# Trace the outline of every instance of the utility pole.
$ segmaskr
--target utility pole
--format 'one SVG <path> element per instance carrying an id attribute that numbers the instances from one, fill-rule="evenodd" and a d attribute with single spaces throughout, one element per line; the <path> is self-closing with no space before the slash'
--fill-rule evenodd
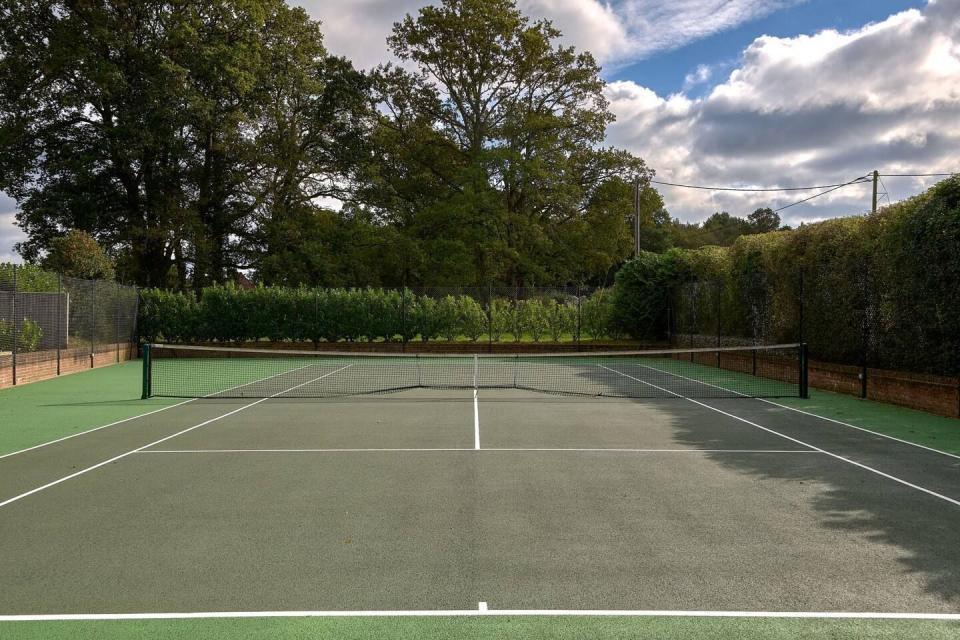
<path id="1" fill-rule="evenodd" d="M 877 211 L 878 190 L 879 172 L 875 169 L 873 173 L 872 190 L 872 213 L 876 213 Z"/>
<path id="2" fill-rule="evenodd" d="M 634 192 L 633 190 L 634 200 L 633 206 L 634 214 L 633 220 L 634 242 L 634 257 L 638 257 L 640 252 L 640 193 L 641 195 L 640 181 L 638 180 L 634 182 Z"/>

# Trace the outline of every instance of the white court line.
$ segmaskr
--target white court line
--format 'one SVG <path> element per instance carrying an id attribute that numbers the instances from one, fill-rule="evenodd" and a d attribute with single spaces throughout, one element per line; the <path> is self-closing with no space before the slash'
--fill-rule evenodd
<path id="1" fill-rule="evenodd" d="M 958 455 L 913 442 L 902 439 L 838 420 L 778 403 L 764 398 L 756 398 L 756 399 L 769 404 L 823 420 L 844 426 L 901 443 L 960 460 L 960 455 Z"/>
<path id="2" fill-rule="evenodd" d="M 950 503 L 956 506 L 960 506 L 960 501 L 920 486 L 878 470 L 874 468 L 815 446 L 756 423 L 691 398 L 687 397 L 651 383 L 602 365 L 602 368 L 650 386 L 708 409 L 783 438 L 798 444 L 805 446 L 829 456 L 899 483 L 903 485 L 922 492 Z"/>
<path id="3" fill-rule="evenodd" d="M 137 419 L 151 415 L 192 402 L 197 398 L 187 400 L 170 405 L 148 412 L 139 414 L 107 424 L 99 426 L 83 431 L 16 451 L 0 455 L 0 459 L 24 453 L 80 436 Z"/>
<path id="4" fill-rule="evenodd" d="M 0 615 L 0 622 L 49 621 L 206 619 L 241 618 L 307 618 L 436 617 L 509 616 L 514 617 L 683 617 L 708 618 L 770 618 L 795 619 L 870 619 L 959 621 L 959 613 L 871 612 L 759 611 L 659 610 L 633 610 L 495 609 L 483 608 L 484 603 L 478 603 L 478 609 L 456 610 L 379 610 L 233 611 L 149 613 Z"/>
<path id="5" fill-rule="evenodd" d="M 799 409 L 763 398 L 753 398 L 753 399 L 782 408 L 844 426 L 915 447 L 960 460 L 960 456 L 924 445 L 902 439 L 838 420 Z M 645 368 L 682 379 L 733 393 L 743 397 L 750 397 L 750 396 L 727 388 L 691 378 L 672 372 L 647 365 L 639 365 Z"/>
<path id="6" fill-rule="evenodd" d="M 436 452 L 464 452 L 478 450 L 470 448 L 305 448 L 297 449 L 283 448 L 281 449 L 150 449 L 137 452 L 144 454 L 179 454 L 254 453 L 368 453 L 395 452 L 399 453 Z M 657 453 L 726 453 L 749 454 L 817 454 L 822 453 L 813 449 L 781 450 L 757 449 L 653 449 L 631 448 L 484 448 L 479 451 L 490 452 L 564 452 Z"/>
<path id="7" fill-rule="evenodd" d="M 308 365 L 289 370 L 264 378 L 249 382 L 242 383 L 221 391 L 212 392 L 200 398 L 193 398 L 144 413 L 133 416 L 73 434 L 16 451 L 0 455 L 0 459 L 24 453 L 73 438 L 154 414 L 193 402 L 199 399 L 206 399 L 215 394 L 224 393 L 240 387 L 268 380 L 293 371 L 298 371 L 313 365 Z"/>
<path id="8" fill-rule="evenodd" d="M 280 395 L 297 389 L 339 372 L 353 365 L 347 365 L 336 370 L 267 397 L 252 402 L 226 413 L 217 416 L 173 434 L 96 464 L 3 501 L 0 505 L 2 507 L 49 488 L 103 466 L 119 460 L 198 428 L 230 416 Z"/>
<path id="9" fill-rule="evenodd" d="M 474 433 L 475 437 L 474 444 L 474 448 L 477 450 L 481 449 L 480 440 L 479 408 L 478 407 L 478 391 L 475 387 L 473 394 L 474 414 Z"/>

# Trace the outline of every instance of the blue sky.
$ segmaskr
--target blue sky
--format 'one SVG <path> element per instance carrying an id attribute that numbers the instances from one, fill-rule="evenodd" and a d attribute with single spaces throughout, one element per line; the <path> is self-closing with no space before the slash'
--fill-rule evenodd
<path id="1" fill-rule="evenodd" d="M 844 31 L 861 27 L 867 23 L 880 21 L 895 13 L 911 8 L 922 8 L 927 2 L 918 0 L 810 0 L 778 10 L 765 16 L 750 20 L 738 26 L 675 49 L 656 53 L 642 60 L 619 67 L 606 75 L 609 80 L 630 80 L 641 84 L 664 96 L 684 90 L 684 78 L 702 65 L 719 67 L 713 76 L 714 80 L 699 85 L 687 94 L 701 96 L 714 84 L 733 69 L 745 48 L 759 35 L 769 35 L 787 38 L 829 29 Z"/>

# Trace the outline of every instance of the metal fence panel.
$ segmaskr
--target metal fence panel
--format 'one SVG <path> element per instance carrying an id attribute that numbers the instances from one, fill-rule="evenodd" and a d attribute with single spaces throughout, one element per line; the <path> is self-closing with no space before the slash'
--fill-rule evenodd
<path id="1" fill-rule="evenodd" d="M 135 352 L 137 311 L 139 297 L 137 288 L 104 281 L 92 281 L 65 277 L 30 266 L 3 264 L 0 268 L 0 387 L 42 379 L 131 357 Z"/>

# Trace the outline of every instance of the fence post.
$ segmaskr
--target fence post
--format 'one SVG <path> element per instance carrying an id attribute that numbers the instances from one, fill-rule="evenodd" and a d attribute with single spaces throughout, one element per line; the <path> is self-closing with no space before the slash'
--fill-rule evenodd
<path id="1" fill-rule="evenodd" d="M 488 352 L 493 353 L 493 311 L 492 307 L 493 297 L 493 287 L 492 282 L 488 284 L 487 312 L 488 320 Z"/>
<path id="2" fill-rule="evenodd" d="M 577 352 L 581 350 L 582 320 L 582 313 L 581 286 L 578 282 L 576 290 L 577 310 L 577 316 L 575 338 Z"/>
<path id="3" fill-rule="evenodd" d="M 800 396 L 803 400 L 809 398 L 809 381 L 808 374 L 809 370 L 808 359 L 808 351 L 806 343 L 800 343 Z"/>
<path id="4" fill-rule="evenodd" d="M 673 342 L 672 327 L 672 313 L 673 293 L 672 289 L 667 293 L 666 316 L 666 334 L 668 346 L 672 346 Z"/>
<path id="5" fill-rule="evenodd" d="M 90 319 L 91 323 L 90 336 L 89 358 L 90 362 L 90 369 L 94 368 L 94 346 L 96 339 L 96 281 L 89 281 L 92 285 L 92 290 L 90 304 Z"/>
<path id="6" fill-rule="evenodd" d="M 12 347 L 12 385 L 16 387 L 17 381 L 17 370 L 18 348 L 19 335 L 17 317 L 18 312 L 17 307 L 18 288 L 17 279 L 17 265 L 13 265 L 13 285 L 12 308 L 11 320 L 12 322 L 12 336 L 13 340 Z"/>
<path id="7" fill-rule="evenodd" d="M 716 363 L 717 368 L 721 368 L 721 353 L 719 350 L 722 343 L 721 333 L 722 335 L 721 318 L 721 288 L 722 284 L 719 278 L 716 282 L 716 345 L 718 350 L 716 354 Z"/>
<path id="8" fill-rule="evenodd" d="M 120 314 L 120 285 L 118 281 L 116 284 L 115 299 L 114 327 L 115 329 L 114 333 L 116 357 L 116 363 L 120 363 L 120 343 L 119 336 Z"/>
<path id="9" fill-rule="evenodd" d="M 58 280 L 58 284 L 56 308 L 56 368 L 57 376 L 61 375 L 61 341 L 63 337 L 62 311 L 62 298 L 63 294 L 62 279 L 62 274 L 58 273 L 57 276 Z"/>
<path id="10" fill-rule="evenodd" d="M 799 325 L 798 332 L 799 330 L 798 342 L 802 344 L 804 341 L 804 299 L 805 295 L 804 292 L 804 269 L 801 265 L 799 276 Z"/>
<path id="11" fill-rule="evenodd" d="M 861 382 L 860 397 L 863 399 L 867 398 L 868 392 L 868 361 L 869 339 L 869 271 L 868 266 L 864 264 L 862 284 L 863 290 L 863 315 L 861 329 L 861 363 L 860 384 Z"/>
<path id="12" fill-rule="evenodd" d="M 405 282 L 401 289 L 401 352 L 405 352 L 408 339 L 407 322 L 407 288 Z"/>

